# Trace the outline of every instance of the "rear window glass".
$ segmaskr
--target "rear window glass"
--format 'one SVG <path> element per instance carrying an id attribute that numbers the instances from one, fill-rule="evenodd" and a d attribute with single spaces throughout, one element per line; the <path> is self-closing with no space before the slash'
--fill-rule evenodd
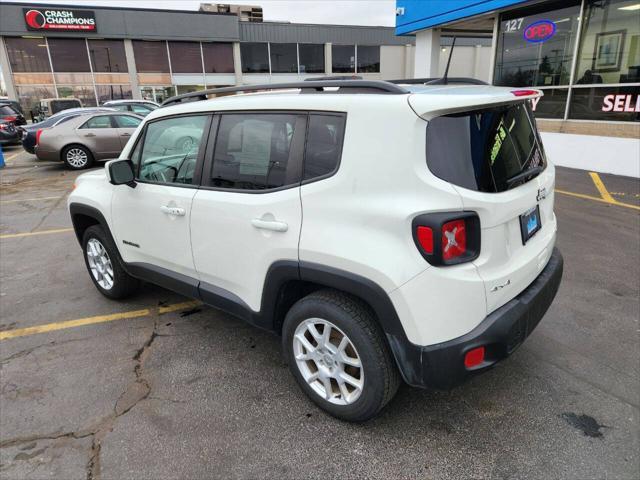
<path id="1" fill-rule="evenodd" d="M 486 192 L 499 192 L 514 188 L 522 183 L 509 181 L 521 173 L 532 168 L 545 165 L 544 156 L 529 108 L 525 102 L 513 105 L 505 106 L 437 117 L 430 121 L 427 127 L 427 164 L 433 174 L 446 181 L 468 189 Z"/>

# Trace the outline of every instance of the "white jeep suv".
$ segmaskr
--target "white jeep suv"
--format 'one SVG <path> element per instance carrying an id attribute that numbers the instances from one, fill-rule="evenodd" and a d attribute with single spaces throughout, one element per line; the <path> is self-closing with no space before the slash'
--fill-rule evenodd
<path id="1" fill-rule="evenodd" d="M 547 161 L 529 104 L 542 92 L 480 85 L 423 85 L 355 80 L 331 80 L 250 87 L 231 87 L 182 95 L 167 102 L 179 104 L 156 110 L 145 118 L 119 157 L 101 170 L 80 175 L 67 203 L 92 281 L 103 295 L 117 300 L 131 294 L 142 279 L 203 302 L 282 336 L 283 353 L 300 387 L 316 404 L 338 418 L 360 422 L 375 416 L 394 396 L 401 379 L 413 386 L 447 389 L 488 368 L 514 351 L 534 329 L 555 297 L 562 275 L 563 260 L 555 245 L 557 225 L 554 213 L 554 167 Z M 206 100 L 207 93 L 246 93 Z"/>

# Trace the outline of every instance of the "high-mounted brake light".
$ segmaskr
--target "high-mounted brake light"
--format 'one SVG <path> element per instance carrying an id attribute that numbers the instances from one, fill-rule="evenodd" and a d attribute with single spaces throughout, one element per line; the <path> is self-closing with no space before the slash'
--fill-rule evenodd
<path id="1" fill-rule="evenodd" d="M 38 129 L 36 133 L 36 145 L 38 145 L 40 140 L 40 137 L 43 131 L 43 129 Z"/>
<path id="2" fill-rule="evenodd" d="M 474 212 L 442 212 L 419 215 L 413 219 L 412 226 L 414 241 L 420 253 L 431 265 L 440 266 L 454 265 L 475 260 L 480 252 L 480 223 L 478 215 Z"/>
<path id="3" fill-rule="evenodd" d="M 535 95 L 539 93 L 537 90 L 525 89 L 521 89 L 523 90 L 515 90 L 511 91 L 512 94 L 517 97 L 526 96 L 530 96 Z"/>

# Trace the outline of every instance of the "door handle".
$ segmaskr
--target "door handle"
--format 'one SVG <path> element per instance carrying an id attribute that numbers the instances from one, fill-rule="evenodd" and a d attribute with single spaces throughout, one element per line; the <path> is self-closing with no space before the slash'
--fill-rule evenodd
<path id="1" fill-rule="evenodd" d="M 165 206 L 161 206 L 160 209 L 163 213 L 170 215 L 177 216 L 185 216 L 186 212 L 185 208 L 173 207 Z"/>
<path id="2" fill-rule="evenodd" d="M 96 135 L 92 133 L 88 133 L 83 136 L 87 137 L 95 137 Z"/>
<path id="3" fill-rule="evenodd" d="M 122 134 L 121 135 L 121 136 L 125 137 L 129 137 L 132 135 L 128 133 L 124 133 Z"/>
<path id="4" fill-rule="evenodd" d="M 283 222 L 275 221 L 271 221 L 257 218 L 251 220 L 251 223 L 255 228 L 280 232 L 286 232 L 288 229 L 288 224 Z"/>

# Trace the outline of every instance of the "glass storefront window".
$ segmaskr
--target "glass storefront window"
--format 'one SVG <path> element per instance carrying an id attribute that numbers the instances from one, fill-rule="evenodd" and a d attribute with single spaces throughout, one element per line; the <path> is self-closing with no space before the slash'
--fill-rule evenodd
<path id="1" fill-rule="evenodd" d="M 35 117 L 31 113 L 34 107 L 39 104 L 40 100 L 47 98 L 54 98 L 57 96 L 53 87 L 54 86 L 35 85 L 33 86 L 16 86 L 16 92 L 18 96 L 18 100 L 23 108 L 27 117 L 30 117 L 32 121 Z"/>
<path id="2" fill-rule="evenodd" d="M 11 71 L 15 73 L 24 72 L 51 72 L 51 67 L 49 61 L 46 42 L 44 38 L 25 38 L 5 37 L 5 42 L 11 68 Z"/>
<path id="3" fill-rule="evenodd" d="M 177 88 L 177 93 L 178 95 L 183 94 L 190 93 L 202 90 L 204 90 L 204 85 L 179 85 L 175 88 Z"/>
<path id="4" fill-rule="evenodd" d="M 97 85 L 96 88 L 98 96 L 99 104 L 102 104 L 107 101 L 112 100 L 128 99 L 132 99 L 132 92 L 131 85 Z"/>
<path id="5" fill-rule="evenodd" d="M 50 54 L 54 72 L 91 72 L 90 67 L 85 39 L 50 38 L 48 40 Z"/>
<path id="6" fill-rule="evenodd" d="M 332 71 L 335 73 L 355 73 L 355 45 L 332 45 Z"/>
<path id="7" fill-rule="evenodd" d="M 169 47 L 172 72 L 175 73 L 202 73 L 203 69 L 200 45 L 198 42 L 169 42 Z"/>
<path id="8" fill-rule="evenodd" d="M 498 39 L 494 80 L 494 84 L 506 86 L 548 86 L 569 85 L 570 73 L 579 23 L 580 1 L 569 0 L 561 2 L 547 3 L 501 15 Z"/>
<path id="9" fill-rule="evenodd" d="M 141 95 L 144 100 L 149 100 L 154 101 L 158 103 L 162 103 L 167 99 L 171 97 L 176 95 L 176 90 L 174 86 L 141 86 L 140 91 Z"/>
<path id="10" fill-rule="evenodd" d="M 128 72 L 127 64 L 123 40 L 88 40 L 90 58 L 92 66 L 94 72 L 99 73 Z"/>
<path id="11" fill-rule="evenodd" d="M 610 87 L 591 87 L 573 88 L 569 112 L 569 119 L 624 121 L 640 121 L 640 86 Z"/>
<path id="12" fill-rule="evenodd" d="M 380 46 L 369 46 L 357 45 L 357 71 L 365 73 L 380 72 Z"/>
<path id="13" fill-rule="evenodd" d="M 91 85 L 75 85 L 73 86 L 58 86 L 57 91 L 59 98 L 72 97 L 79 99 L 84 107 L 93 106 L 97 106 L 94 87 Z"/>
<path id="14" fill-rule="evenodd" d="M 242 71 L 244 73 L 269 73 L 269 68 L 268 47 L 267 43 L 240 43 Z"/>
<path id="15" fill-rule="evenodd" d="M 202 43 L 205 73 L 234 73 L 233 46 L 231 43 Z"/>
<path id="16" fill-rule="evenodd" d="M 532 102 L 532 109 L 536 117 L 541 118 L 560 119 L 564 118 L 568 93 L 568 88 L 563 89 L 543 89 L 544 96 L 537 100 Z"/>
<path id="17" fill-rule="evenodd" d="M 166 42 L 162 41 L 136 41 L 132 41 L 133 45 L 136 66 L 139 73 L 170 73 Z"/>
<path id="18" fill-rule="evenodd" d="M 634 7 L 639 5 L 637 0 L 609 0 L 605 2 L 601 1 L 587 0 L 585 4 L 584 15 L 584 22 L 581 37 L 579 60 L 575 78 L 577 84 L 640 83 L 640 9 Z"/>
<path id="19" fill-rule="evenodd" d="M 294 43 L 285 44 L 279 43 L 270 43 L 271 69 L 271 73 L 298 73 L 297 50 L 297 45 Z"/>
<path id="20" fill-rule="evenodd" d="M 324 44 L 299 44 L 298 47 L 299 51 L 300 73 L 325 73 L 325 67 Z"/>

